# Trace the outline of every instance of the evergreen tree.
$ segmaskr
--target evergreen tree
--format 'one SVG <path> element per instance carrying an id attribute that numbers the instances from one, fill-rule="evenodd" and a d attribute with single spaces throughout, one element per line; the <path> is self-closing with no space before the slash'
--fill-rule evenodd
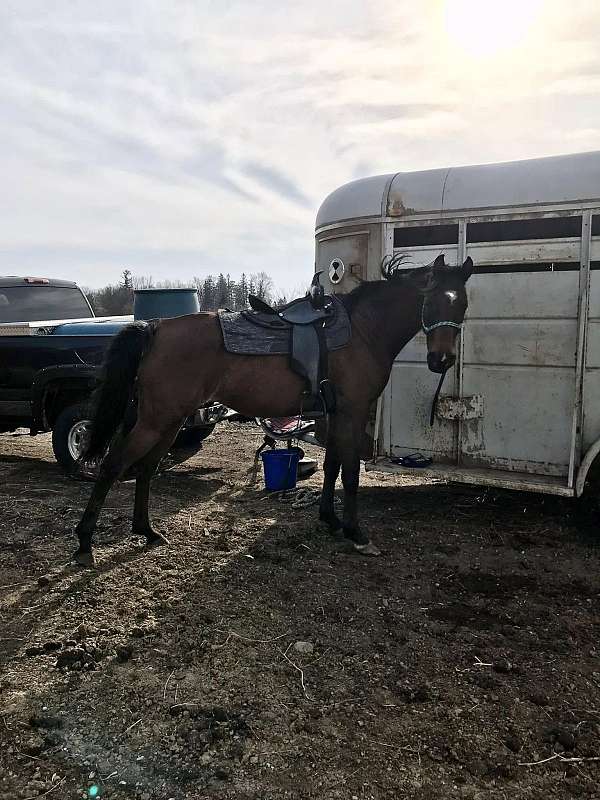
<path id="1" fill-rule="evenodd" d="M 204 280 L 202 288 L 202 301 L 201 310 L 206 311 L 215 310 L 216 306 L 215 304 L 216 298 L 216 289 L 213 277 L 209 274 Z"/>
<path id="2" fill-rule="evenodd" d="M 248 277 L 243 273 L 238 281 L 232 280 L 230 276 L 221 274 L 216 278 L 210 274 L 204 278 L 194 277 L 191 283 L 198 289 L 200 309 L 206 311 L 229 307 L 240 311 L 248 307 L 248 294 L 254 294 L 269 303 L 274 297 L 277 302 L 283 302 L 286 298 L 284 293 L 275 291 L 270 277 L 264 271 Z M 133 305 L 133 289 L 150 288 L 154 286 L 163 288 L 189 286 L 191 282 L 172 279 L 156 282 L 149 276 L 133 276 L 130 270 L 125 269 L 122 273 L 120 282 L 95 290 L 91 290 L 86 293 L 96 315 L 103 316 L 132 314 Z"/>
<path id="3" fill-rule="evenodd" d="M 228 307 L 230 303 L 229 288 L 225 277 L 221 272 L 217 278 L 215 294 L 215 309 Z"/>
<path id="4" fill-rule="evenodd" d="M 242 273 L 240 280 L 235 284 L 234 293 L 234 306 L 235 310 L 241 310 L 247 308 L 248 304 L 248 285 L 245 273 Z"/>

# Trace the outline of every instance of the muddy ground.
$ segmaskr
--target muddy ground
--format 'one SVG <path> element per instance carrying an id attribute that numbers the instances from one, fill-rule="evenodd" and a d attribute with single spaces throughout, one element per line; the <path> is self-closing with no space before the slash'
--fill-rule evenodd
<path id="1" fill-rule="evenodd" d="M 384 552 L 379 560 L 360 557 L 316 529 L 316 506 L 299 507 L 245 484 L 252 454 L 261 437 L 256 428 L 222 424 L 197 457 L 159 478 L 154 484 L 154 513 L 172 546 L 147 552 L 128 533 L 133 484 L 123 484 L 110 495 L 97 539 L 97 569 L 88 572 L 70 565 L 74 528 L 90 487 L 65 478 L 53 461 L 47 437 L 0 435 L 0 798 L 194 798 L 278 799 L 283 798 L 468 798 L 474 799 L 600 797 L 600 622 L 599 540 L 589 515 L 581 516 L 572 501 L 464 487 L 374 474 L 363 476 L 363 520 Z M 318 474 L 301 485 L 318 489 Z"/>

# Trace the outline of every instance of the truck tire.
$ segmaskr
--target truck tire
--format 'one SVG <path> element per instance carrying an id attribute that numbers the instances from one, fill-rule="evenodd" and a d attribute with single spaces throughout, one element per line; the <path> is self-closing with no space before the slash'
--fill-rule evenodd
<path id="1" fill-rule="evenodd" d="M 215 424 L 209 424 L 201 427 L 187 428 L 182 429 L 178 434 L 172 446 L 171 450 L 180 449 L 191 449 L 199 445 L 214 431 Z"/>
<path id="2" fill-rule="evenodd" d="M 66 407 L 61 411 L 55 422 L 52 433 L 52 445 L 55 458 L 59 464 L 68 474 L 72 474 L 74 465 L 81 452 L 90 423 L 89 413 L 85 405 L 77 404 Z"/>

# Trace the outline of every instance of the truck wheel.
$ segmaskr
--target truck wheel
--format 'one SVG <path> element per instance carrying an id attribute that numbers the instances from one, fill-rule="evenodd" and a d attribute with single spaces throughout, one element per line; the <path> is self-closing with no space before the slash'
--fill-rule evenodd
<path id="1" fill-rule="evenodd" d="M 206 425 L 201 427 L 187 428 L 182 429 L 178 434 L 170 450 L 175 450 L 180 448 L 185 449 L 191 449 L 200 445 L 213 431 L 216 425 Z"/>
<path id="2" fill-rule="evenodd" d="M 202 442 L 213 432 L 215 424 L 205 425 L 205 426 L 181 430 L 172 445 L 168 453 L 162 460 L 158 469 L 158 473 L 164 473 L 169 471 L 174 467 L 194 456 L 202 449 Z"/>
<path id="3" fill-rule="evenodd" d="M 72 405 L 64 409 L 57 417 L 52 433 L 52 444 L 55 457 L 59 464 L 67 473 L 71 474 L 75 463 L 81 454 L 89 432 L 90 421 L 88 410 L 82 405 Z"/>

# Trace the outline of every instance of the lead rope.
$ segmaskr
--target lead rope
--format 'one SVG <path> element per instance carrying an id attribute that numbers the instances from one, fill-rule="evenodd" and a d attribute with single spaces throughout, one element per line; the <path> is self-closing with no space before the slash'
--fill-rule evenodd
<path id="1" fill-rule="evenodd" d="M 438 400 L 446 374 L 449 368 L 444 368 L 439 381 L 432 403 L 430 417 L 430 427 L 432 427 L 434 423 L 435 416 Z"/>

